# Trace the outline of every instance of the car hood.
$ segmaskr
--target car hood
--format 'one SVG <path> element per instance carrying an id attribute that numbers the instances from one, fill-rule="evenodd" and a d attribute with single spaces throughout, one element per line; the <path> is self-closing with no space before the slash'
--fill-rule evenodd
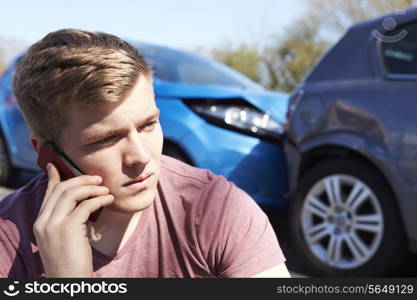
<path id="1" fill-rule="evenodd" d="M 224 100 L 240 98 L 245 100 L 262 111 L 269 114 L 273 119 L 284 124 L 287 110 L 289 95 L 284 93 L 264 90 L 258 91 L 248 90 L 241 88 L 237 88 L 222 86 L 196 85 L 164 82 L 166 81 L 155 80 L 154 85 L 155 93 L 157 97 L 181 99 L 203 99 L 211 99 Z"/>

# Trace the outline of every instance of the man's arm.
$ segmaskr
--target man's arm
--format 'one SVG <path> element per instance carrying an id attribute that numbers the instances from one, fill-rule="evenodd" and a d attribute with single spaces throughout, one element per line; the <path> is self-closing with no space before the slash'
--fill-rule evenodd
<path id="1" fill-rule="evenodd" d="M 282 263 L 264 271 L 253 276 L 253 278 L 291 278 L 291 276 L 285 264 L 286 263 Z"/>

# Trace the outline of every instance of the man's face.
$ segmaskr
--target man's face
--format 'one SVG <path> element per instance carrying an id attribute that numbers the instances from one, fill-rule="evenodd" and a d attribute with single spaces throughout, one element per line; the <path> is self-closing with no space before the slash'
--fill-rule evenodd
<path id="1" fill-rule="evenodd" d="M 153 88 L 151 83 L 147 77 L 141 76 L 132 90 L 122 102 L 117 104 L 105 104 L 99 107 L 87 108 L 74 105 L 69 109 L 69 125 L 64 128 L 60 141 L 61 148 L 74 162 L 81 170 L 90 175 L 100 175 L 103 179 L 103 185 L 107 186 L 115 197 L 115 201 L 109 208 L 119 212 L 132 213 L 148 207 L 155 198 L 160 170 L 160 162 L 163 140 L 162 132 L 159 122 L 159 111 L 155 103 Z"/>

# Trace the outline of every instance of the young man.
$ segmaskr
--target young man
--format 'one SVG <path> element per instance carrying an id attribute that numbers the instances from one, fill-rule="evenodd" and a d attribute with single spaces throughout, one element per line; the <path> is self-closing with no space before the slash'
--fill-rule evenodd
<path id="1" fill-rule="evenodd" d="M 171 158 L 161 155 L 163 138 L 158 118 L 159 111 L 155 103 L 151 72 L 141 56 L 127 43 L 112 35 L 70 29 L 52 32 L 30 48 L 17 67 L 14 79 L 14 91 L 17 101 L 32 132 L 31 142 L 38 153 L 45 141 L 52 142 L 86 174 L 62 181 L 55 164 L 48 164 L 48 171 L 5 198 L 0 205 L 0 277 L 253 277 L 289 277 L 278 242 L 266 216 L 249 196 L 230 182 L 205 170 L 194 168 Z M 88 221 L 90 214 L 102 207 L 102 211 L 96 223 Z"/>

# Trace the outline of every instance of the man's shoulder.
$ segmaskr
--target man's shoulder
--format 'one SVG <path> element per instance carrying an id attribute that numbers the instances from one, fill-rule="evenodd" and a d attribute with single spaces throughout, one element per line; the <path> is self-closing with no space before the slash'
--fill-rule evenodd
<path id="1" fill-rule="evenodd" d="M 23 186 L 11 193 L 4 197 L 0 202 L 0 219 L 8 219 L 17 214 L 24 213 L 32 211 L 41 204 L 39 203 L 39 199 L 42 199 L 47 185 L 47 177 L 43 174 L 38 175 L 29 182 Z"/>
<path id="2" fill-rule="evenodd" d="M 163 156 L 161 162 L 161 168 L 160 183 L 163 190 L 169 194 L 171 199 L 175 195 L 180 196 L 183 200 L 188 199 L 194 203 L 209 200 L 210 196 L 214 194 L 218 196 L 223 195 L 234 185 L 223 176 L 218 175 L 207 169 L 204 169 L 191 166 L 176 159 L 167 156 Z"/>
<path id="3" fill-rule="evenodd" d="M 34 271 L 30 269 L 25 268 L 35 263 L 37 255 L 33 256 L 37 249 L 34 245 L 35 238 L 33 232 L 33 224 L 37 216 L 47 183 L 47 176 L 39 175 L 25 185 L 8 195 L 0 201 L 0 274 L 13 277 L 28 277 L 28 272 Z"/>
<path id="4" fill-rule="evenodd" d="M 163 184 L 169 193 L 183 195 L 182 199 L 186 199 L 191 198 L 198 201 L 200 208 L 208 209 L 208 205 L 215 210 L 221 210 L 227 207 L 232 210 L 245 207 L 250 211 L 254 209 L 257 205 L 254 199 L 250 195 L 223 176 L 216 174 L 209 170 L 194 167 L 167 156 L 163 156 L 161 163 L 161 172 Z"/>
<path id="5" fill-rule="evenodd" d="M 193 183 L 197 185 L 206 185 L 208 184 L 218 177 L 222 177 L 223 176 L 216 175 L 211 171 L 207 169 L 198 168 L 187 164 L 181 161 L 174 158 L 168 156 L 162 155 L 161 162 L 161 177 L 169 177 L 169 179 L 187 183 Z"/>

